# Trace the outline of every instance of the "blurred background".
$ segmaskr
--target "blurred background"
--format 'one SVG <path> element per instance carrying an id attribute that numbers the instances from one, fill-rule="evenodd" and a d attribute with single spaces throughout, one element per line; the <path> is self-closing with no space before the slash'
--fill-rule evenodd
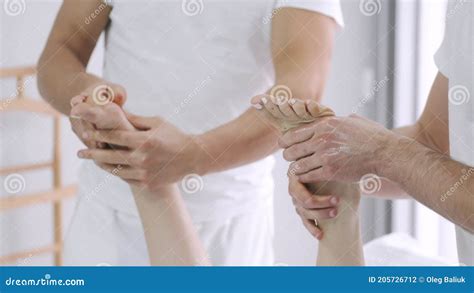
<path id="1" fill-rule="evenodd" d="M 338 33 L 332 69 L 324 100 L 339 116 L 357 113 L 378 121 L 390 127 L 411 123 L 421 112 L 436 72 L 433 56 L 443 38 L 446 0 L 389 0 L 344 0 L 342 5 L 346 28 Z M 453 225 L 421 205 L 411 200 L 390 201 L 365 198 L 362 205 L 363 237 L 371 264 L 395 264 L 394 259 L 413 254 L 419 256 L 421 263 L 429 265 L 457 263 Z M 54 251 L 61 248 L 53 245 L 56 236 L 57 244 L 66 231 L 74 209 L 75 199 L 73 195 L 62 200 L 60 233 L 55 233 L 54 215 L 59 216 L 51 203 L 46 201 L 33 205 L 23 204 L 14 209 L 0 208 L 0 256 L 14 256 L 3 260 L 2 265 L 54 265 Z M 61 2 L 57 0 L 1 0 L 0 69 L 35 65 L 43 48 Z M 15 78 L 1 76 L 0 83 L 0 138 L 0 168 L 44 162 L 53 159 L 53 119 L 30 113 L 8 113 L 2 109 L 10 98 L 17 96 L 18 88 Z M 287 193 L 287 164 L 277 152 L 277 164 L 274 171 L 276 185 L 275 202 L 275 243 L 276 265 L 313 265 L 316 253 L 316 241 L 304 230 Z M 19 198 L 50 189 L 54 181 L 53 171 L 47 169 L 19 172 L 16 178 L 9 172 L 0 174 L 0 199 Z M 61 174 L 63 187 L 77 183 L 77 171 L 80 163 L 75 154 L 82 145 L 71 131 L 68 120 L 61 117 Z M 89 64 L 89 71 L 101 75 L 104 43 L 101 39 Z M 35 77 L 24 77 L 24 95 L 39 100 Z"/>

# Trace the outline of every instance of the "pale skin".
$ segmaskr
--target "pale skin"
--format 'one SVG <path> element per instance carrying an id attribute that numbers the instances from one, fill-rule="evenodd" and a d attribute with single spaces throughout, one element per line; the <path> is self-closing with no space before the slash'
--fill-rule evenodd
<path id="1" fill-rule="evenodd" d="M 134 126 L 145 130 L 95 130 L 93 124 L 84 119 L 71 119 L 73 130 L 89 149 L 80 151 L 80 157 L 94 160 L 107 171 L 112 170 L 111 166 L 122 166 L 121 170 L 114 174 L 138 187 L 154 192 L 179 180 L 189 173 L 196 173 L 203 175 L 229 169 L 250 163 L 265 157 L 278 149 L 277 142 L 279 136 L 266 121 L 260 118 L 256 110 L 251 107 L 236 119 L 200 135 L 192 135 L 182 132 L 157 116 L 148 118 L 133 116 L 127 117 Z M 38 65 L 38 86 L 43 97 L 55 108 L 66 115 L 71 112 L 70 99 L 79 95 L 91 96 L 93 90 L 98 84 L 110 86 L 115 94 L 114 101 L 124 101 L 127 96 L 123 87 L 95 76 L 86 72 L 86 67 L 97 40 L 106 27 L 112 7 L 107 6 L 98 14 L 93 12 L 104 3 L 99 0 L 89 0 L 81 1 L 65 0 L 59 12 L 51 33 Z M 318 100 L 322 95 L 329 68 L 335 30 L 337 26 L 332 19 L 320 14 L 298 9 L 285 8 L 278 11 L 272 21 L 272 48 L 276 77 L 276 84 L 283 84 L 290 88 L 294 95 Z M 322 209 L 320 218 L 324 218 L 327 206 L 336 207 L 329 196 L 311 202 L 311 206 Z M 95 147 L 104 143 L 120 145 L 122 149 L 99 149 Z M 92 22 L 85 24 L 83 20 L 94 13 L 96 16 Z M 241 133 L 237 138 L 235 133 Z"/>
<path id="2" fill-rule="evenodd" d="M 305 183 L 324 180 L 358 181 L 364 174 L 373 173 L 383 178 L 380 193 L 375 196 L 408 194 L 418 201 L 452 222 L 474 234 L 474 202 L 471 197 L 474 192 L 474 180 L 469 177 L 462 181 L 461 186 L 452 191 L 453 186 L 457 186 L 463 176 L 474 168 L 449 158 L 448 79 L 439 72 L 429 94 L 428 101 L 423 113 L 415 124 L 395 129 L 391 131 L 372 121 L 357 116 L 324 118 L 295 131 L 290 131 L 281 138 L 280 145 L 285 148 L 284 155 L 287 160 L 295 161 L 292 166 L 300 171 L 297 175 L 300 181 Z M 451 190 L 449 197 L 444 196 Z M 317 166 L 324 166 L 316 170 Z M 292 190 L 294 194 L 299 192 Z"/>
<path id="3" fill-rule="evenodd" d="M 210 262 L 202 246 L 180 194 L 176 184 L 165 185 L 153 192 L 137 186 L 136 182 L 129 180 L 134 198 L 141 220 L 149 254 L 150 264 L 156 266 L 203 265 L 210 265 Z M 128 120 L 136 121 L 131 114 L 126 115 L 119 105 L 111 101 L 98 105 L 92 96 L 76 96 L 71 101 L 72 108 L 70 116 L 74 119 L 79 119 L 93 124 L 96 129 L 105 130 L 117 130 L 144 131 L 139 123 L 133 124 Z M 121 166 L 102 165 L 101 168 L 113 171 L 129 172 Z M 121 146 L 109 145 L 105 149 L 121 149 Z"/>
<path id="4" fill-rule="evenodd" d="M 299 169 L 290 167 L 288 172 L 289 180 L 289 191 L 295 190 L 299 191 L 293 194 L 293 202 L 297 212 L 302 219 L 304 225 L 310 233 L 316 237 L 320 238 L 316 265 L 321 266 L 359 266 L 364 265 L 364 261 L 358 211 L 360 196 L 358 185 L 347 183 L 321 181 L 317 183 L 313 182 L 305 184 L 299 181 L 295 174 L 299 173 Z M 299 100 L 293 99 L 282 101 L 277 97 L 264 95 L 254 97 L 251 101 L 255 108 L 259 109 L 263 117 L 268 120 L 280 131 L 284 133 L 301 125 L 305 125 L 323 117 L 331 117 L 335 114 L 329 109 L 311 100 Z M 313 201 L 326 197 L 325 194 L 338 194 L 338 198 L 329 196 L 331 201 L 340 202 L 337 208 L 330 206 L 322 209 L 312 207 L 308 208 Z M 324 230 L 324 237 L 321 236 Z"/>

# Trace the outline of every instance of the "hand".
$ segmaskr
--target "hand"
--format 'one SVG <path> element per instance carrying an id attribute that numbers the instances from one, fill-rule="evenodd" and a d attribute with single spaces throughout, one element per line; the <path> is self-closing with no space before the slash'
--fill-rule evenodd
<path id="1" fill-rule="evenodd" d="M 389 147 L 397 144 L 397 135 L 376 122 L 354 115 L 347 117 L 330 117 L 319 119 L 310 125 L 289 131 L 279 141 L 280 146 L 284 148 L 283 156 L 288 161 L 294 161 L 290 166 L 301 182 L 306 183 L 330 180 L 347 181 L 358 181 L 364 175 L 373 173 L 377 174 L 377 169 L 383 164 L 389 164 L 390 160 L 386 152 Z"/>
<path id="2" fill-rule="evenodd" d="M 153 191 L 165 185 L 178 181 L 187 174 L 194 173 L 201 174 L 200 162 L 202 150 L 194 136 L 186 134 L 166 121 L 158 117 L 141 117 L 127 113 L 127 118 L 138 130 L 129 131 L 125 130 L 93 130 L 86 133 L 88 139 L 122 147 L 122 149 L 88 149 L 79 151 L 78 157 L 86 159 L 92 159 L 100 167 L 134 185 L 145 187 Z M 118 164 L 122 167 L 117 168 Z"/>
<path id="3" fill-rule="evenodd" d="M 90 86 L 80 94 L 71 98 L 71 106 L 73 108 L 79 104 L 84 102 L 90 105 L 95 104 L 100 105 L 104 105 L 110 102 L 113 102 L 121 106 L 126 102 L 126 91 L 122 86 L 106 82 L 102 83 L 98 83 Z M 69 118 L 70 120 L 72 130 L 76 135 L 87 147 L 92 148 L 98 147 L 98 143 L 90 139 L 84 139 L 84 133 L 95 129 L 93 123 L 79 118 L 72 113 L 71 113 Z"/>
<path id="4" fill-rule="evenodd" d="M 290 174 L 289 179 L 289 193 L 292 198 L 293 204 L 297 213 L 300 217 L 305 227 L 313 236 L 319 240 L 323 239 L 323 232 L 317 224 L 318 220 L 333 218 L 337 216 L 337 207 L 340 200 L 338 196 L 330 195 L 314 195 L 305 185 L 298 181 L 296 177 Z"/>

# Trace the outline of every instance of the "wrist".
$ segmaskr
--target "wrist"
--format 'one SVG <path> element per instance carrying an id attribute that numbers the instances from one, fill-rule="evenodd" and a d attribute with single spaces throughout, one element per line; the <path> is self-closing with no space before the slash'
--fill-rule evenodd
<path id="1" fill-rule="evenodd" d="M 202 135 L 191 135 L 191 141 L 193 152 L 192 150 L 193 166 L 193 172 L 201 176 L 207 175 L 211 170 L 212 160 L 206 150 L 205 142 Z"/>
<path id="2" fill-rule="evenodd" d="M 399 175 L 404 172 L 404 166 L 410 163 L 413 159 L 413 152 L 412 150 L 414 142 L 413 140 L 407 137 L 391 132 L 392 134 L 382 145 L 381 149 L 375 156 L 377 161 L 376 168 L 376 175 L 387 178 L 394 181 L 397 181 Z"/>

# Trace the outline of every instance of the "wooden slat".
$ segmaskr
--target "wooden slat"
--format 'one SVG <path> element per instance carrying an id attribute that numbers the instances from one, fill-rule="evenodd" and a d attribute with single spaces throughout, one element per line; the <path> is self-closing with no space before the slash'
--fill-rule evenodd
<path id="1" fill-rule="evenodd" d="M 4 68 L 0 68 L 0 78 L 11 77 L 25 76 L 32 75 L 36 74 L 36 70 L 35 66 L 26 66 L 22 67 Z"/>
<path id="2" fill-rule="evenodd" d="M 55 110 L 47 103 L 40 100 L 34 100 L 30 98 L 14 98 L 9 100 L 7 99 L 0 100 L 0 112 L 31 112 L 40 114 L 44 114 L 52 116 L 60 116 L 60 113 Z"/>
<path id="3" fill-rule="evenodd" d="M 58 244 L 54 244 L 41 247 L 16 253 L 11 254 L 0 257 L 0 264 L 2 265 L 14 263 L 16 261 L 20 259 L 27 259 L 41 254 L 57 252 L 57 251 L 61 251 L 62 247 L 62 243 L 56 243 Z"/>
<path id="4" fill-rule="evenodd" d="M 48 191 L 36 193 L 28 195 L 18 196 L 11 196 L 0 198 L 0 211 L 3 211 L 17 208 L 26 206 L 39 204 L 53 201 L 53 202 L 74 196 L 77 190 L 77 185 L 70 185 L 65 187 L 55 189 Z"/>
<path id="5" fill-rule="evenodd" d="M 21 165 L 3 168 L 4 169 L 0 169 L 0 176 L 12 173 L 17 173 L 42 169 L 49 168 L 53 166 L 53 162 L 43 162 L 41 163 L 31 164 Z"/>

